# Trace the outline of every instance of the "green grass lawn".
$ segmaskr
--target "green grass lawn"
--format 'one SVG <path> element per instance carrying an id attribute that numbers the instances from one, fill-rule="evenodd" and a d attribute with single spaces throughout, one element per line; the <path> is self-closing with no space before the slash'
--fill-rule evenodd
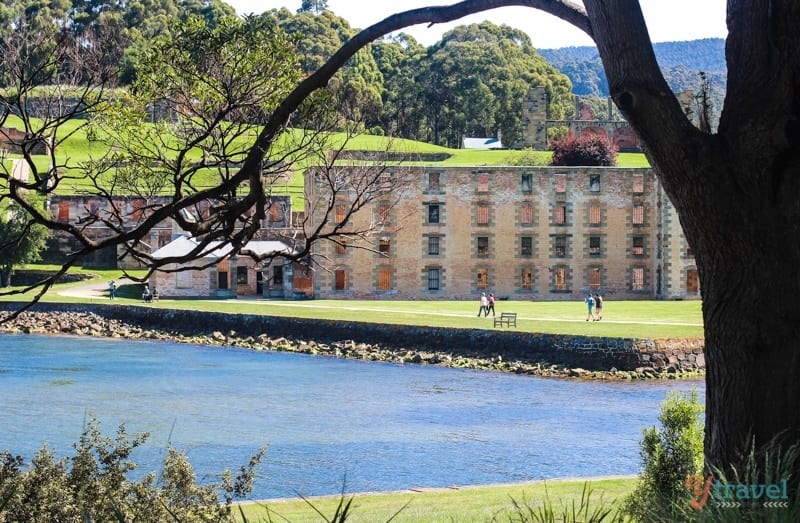
<path id="1" fill-rule="evenodd" d="M 165 299 L 146 305 L 141 301 L 141 287 L 137 283 L 121 279 L 124 274 L 119 269 L 101 270 L 80 270 L 97 276 L 87 282 L 56 285 L 42 300 L 48 302 L 82 302 L 104 300 L 100 297 L 90 298 L 75 297 L 64 295 L 70 287 L 88 284 L 103 290 L 109 280 L 116 279 L 118 284 L 118 299 L 112 303 L 176 309 L 191 309 L 205 311 L 278 316 L 440 327 L 494 329 L 492 318 L 477 317 L 478 300 L 460 301 L 342 300 L 269 300 L 250 298 L 226 300 L 175 300 Z M 607 296 L 604 303 L 603 320 L 598 322 L 586 322 L 586 309 L 582 300 L 564 301 L 541 301 L 499 300 L 496 305 L 496 313 L 513 312 L 518 314 L 517 331 L 528 332 L 638 338 L 698 338 L 703 336 L 701 305 L 700 300 L 682 301 L 617 301 Z M 23 299 L 20 295 L 0 297 L 5 301 Z M 145 271 L 134 271 L 134 275 L 143 276 Z"/>
<path id="2" fill-rule="evenodd" d="M 538 507 L 546 499 L 561 513 L 562 504 L 579 507 L 586 482 L 581 480 L 553 481 L 443 489 L 423 489 L 419 492 L 412 491 L 364 494 L 356 495 L 352 504 L 352 516 L 346 520 L 353 523 L 374 523 L 387 521 L 400 510 L 391 522 L 395 523 L 484 523 L 490 521 L 515 521 L 518 513 L 513 502 L 523 506 Z M 247 521 L 251 523 L 261 521 L 289 521 L 299 523 L 326 521 L 307 502 L 298 499 L 250 503 L 242 505 Z M 629 477 L 624 478 L 602 479 L 590 481 L 589 510 L 601 506 L 616 507 L 619 500 L 634 490 L 637 479 Z M 338 496 L 312 498 L 308 501 L 327 518 L 331 518 L 340 500 Z M 589 521 L 588 517 L 577 521 Z"/>

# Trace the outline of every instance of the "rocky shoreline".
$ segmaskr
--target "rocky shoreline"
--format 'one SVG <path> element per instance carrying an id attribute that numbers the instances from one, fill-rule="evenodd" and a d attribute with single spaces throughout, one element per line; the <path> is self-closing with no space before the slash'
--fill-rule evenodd
<path id="1" fill-rule="evenodd" d="M 187 332 L 146 327 L 134 322 L 105 317 L 93 312 L 63 311 L 23 312 L 16 318 L 0 323 L 0 333 L 54 334 L 165 341 L 213 346 L 223 346 L 259 350 L 281 351 L 332 357 L 405 364 L 428 364 L 459 368 L 505 372 L 545 377 L 617 381 L 696 378 L 704 376 L 703 370 L 695 368 L 686 369 L 679 365 L 665 365 L 661 367 L 641 367 L 631 370 L 590 370 L 545 362 L 503 358 L 500 354 L 492 356 L 467 356 L 449 351 L 445 346 L 440 350 L 407 349 L 360 342 L 351 339 L 326 343 L 290 337 L 271 337 L 265 334 L 247 335 L 232 331 Z"/>

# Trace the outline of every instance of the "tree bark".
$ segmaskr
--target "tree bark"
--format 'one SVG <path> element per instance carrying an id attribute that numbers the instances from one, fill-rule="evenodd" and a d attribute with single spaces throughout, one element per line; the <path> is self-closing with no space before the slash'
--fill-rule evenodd
<path id="1" fill-rule="evenodd" d="M 707 372 L 706 436 L 705 447 L 707 465 L 726 470 L 743 468 L 750 445 L 762 448 L 778 437 L 783 445 L 797 443 L 800 432 L 800 306 L 791 302 L 800 299 L 800 230 L 800 114 L 798 100 L 800 61 L 798 57 L 800 9 L 795 1 L 728 1 L 728 35 L 726 53 L 729 74 L 727 94 L 717 134 L 704 133 L 688 124 L 659 72 L 636 0 L 586 0 L 585 4 L 609 81 L 612 96 L 642 140 L 654 167 L 678 214 L 697 261 L 702 290 Z"/>

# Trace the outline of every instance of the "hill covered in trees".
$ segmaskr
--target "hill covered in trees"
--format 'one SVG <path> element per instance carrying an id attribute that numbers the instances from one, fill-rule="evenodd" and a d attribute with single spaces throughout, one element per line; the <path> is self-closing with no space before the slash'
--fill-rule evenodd
<path id="1" fill-rule="evenodd" d="M 675 93 L 690 90 L 699 91 L 700 82 L 697 76 L 700 71 L 704 72 L 714 88 L 725 91 L 727 73 L 724 50 L 724 41 L 721 37 L 688 41 L 654 43 L 654 49 L 657 60 L 668 83 Z M 540 49 L 539 53 L 550 63 L 570 78 L 574 95 L 606 97 L 609 95 L 608 83 L 596 47 L 590 46 L 550 49 Z"/>

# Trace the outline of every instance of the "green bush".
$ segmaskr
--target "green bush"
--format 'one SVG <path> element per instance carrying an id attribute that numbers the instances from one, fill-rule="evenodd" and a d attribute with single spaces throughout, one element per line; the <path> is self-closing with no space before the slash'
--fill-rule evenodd
<path id="1" fill-rule="evenodd" d="M 640 452 L 643 468 L 641 480 L 637 487 L 624 503 L 624 511 L 639 521 L 657 521 L 672 520 L 689 505 L 690 493 L 686 488 L 686 478 L 691 475 L 700 474 L 703 466 L 703 440 L 704 432 L 702 418 L 704 407 L 699 403 L 696 389 L 688 393 L 670 392 L 661 406 L 659 418 L 661 428 L 650 427 L 643 429 L 643 438 L 640 444 Z"/>
<path id="2" fill-rule="evenodd" d="M 170 521 L 184 523 L 212 523 L 233 522 L 234 500 L 242 499 L 251 491 L 256 468 L 263 456 L 264 449 L 255 454 L 235 477 L 225 470 L 219 482 L 202 486 L 197 484 L 193 468 L 184 455 L 172 447 L 168 449 L 160 475 L 151 472 L 138 481 L 133 481 L 127 476 L 137 467 L 130 459 L 132 452 L 146 441 L 148 434 L 140 434 L 129 437 L 122 425 L 113 439 L 101 434 L 96 420 L 92 419 L 87 424 L 71 458 L 58 458 L 46 445 L 38 451 L 26 470 L 22 458 L 5 451 L 0 453 L 0 523 L 57 521 L 61 523 L 122 522 L 160 523 Z"/>

